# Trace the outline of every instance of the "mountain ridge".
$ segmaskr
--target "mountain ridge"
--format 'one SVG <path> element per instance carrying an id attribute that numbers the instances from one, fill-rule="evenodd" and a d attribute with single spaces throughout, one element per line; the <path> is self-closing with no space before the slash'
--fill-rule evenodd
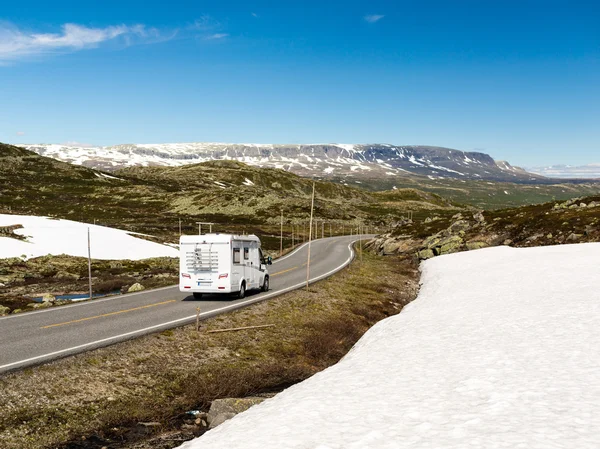
<path id="1" fill-rule="evenodd" d="M 341 177 L 347 178 L 349 182 L 366 178 L 398 176 L 426 176 L 430 178 L 480 179 L 493 181 L 534 182 L 542 180 L 542 176 L 530 173 L 505 161 L 496 161 L 490 155 L 480 152 L 468 152 L 442 147 L 418 145 L 366 144 L 268 144 L 191 142 L 187 143 L 143 144 L 124 144 L 105 147 L 49 144 L 27 144 L 21 146 L 40 155 L 46 156 L 86 167 L 108 171 L 115 171 L 121 168 L 135 166 L 178 166 L 215 160 L 235 160 L 263 168 L 279 168 L 299 175 L 322 178 Z"/>

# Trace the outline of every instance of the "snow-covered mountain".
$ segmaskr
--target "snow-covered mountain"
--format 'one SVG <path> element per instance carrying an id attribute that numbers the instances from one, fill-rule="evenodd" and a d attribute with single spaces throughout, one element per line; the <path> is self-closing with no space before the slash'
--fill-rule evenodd
<path id="1" fill-rule="evenodd" d="M 561 165 L 555 165 L 543 167 L 533 167 L 528 169 L 530 172 L 548 177 L 557 178 L 577 178 L 600 179 L 600 163 L 590 164 L 581 166 Z"/>
<path id="2" fill-rule="evenodd" d="M 466 152 L 446 148 L 427 146 L 400 146 L 385 144 L 354 145 L 350 144 L 318 144 L 296 145 L 268 144 L 188 143 L 168 144 L 128 144 L 103 147 L 48 144 L 30 144 L 21 146 L 42 155 L 79 165 L 110 171 L 129 166 L 177 166 L 221 159 L 241 161 L 254 166 L 280 168 L 304 176 L 366 178 L 408 175 L 412 174 L 438 178 L 479 179 L 506 181 L 527 181 L 539 179 L 539 175 L 534 175 L 503 161 L 496 161 L 486 153 Z"/>

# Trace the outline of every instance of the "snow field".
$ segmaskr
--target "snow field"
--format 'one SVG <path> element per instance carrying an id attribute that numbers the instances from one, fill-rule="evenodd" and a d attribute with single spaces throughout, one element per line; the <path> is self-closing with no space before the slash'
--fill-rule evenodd
<path id="1" fill-rule="evenodd" d="M 183 445 L 181 449 L 241 448 L 364 449 L 411 448 L 465 448 L 590 449 L 600 447 L 600 297 L 598 267 L 600 263 L 600 243 L 521 249 L 498 247 L 434 258 L 423 263 L 422 288 L 417 299 L 397 315 L 380 322 L 368 331 L 341 362 L 239 415 L 199 438 Z"/>
<path id="2" fill-rule="evenodd" d="M 155 257 L 179 257 L 178 249 L 134 237 L 135 233 L 112 228 L 67 220 L 59 220 L 46 217 L 15 215 L 0 214 L 0 227 L 20 224 L 25 228 L 15 230 L 14 233 L 28 237 L 27 242 L 7 237 L 0 237 L 0 258 L 17 257 L 24 255 L 28 258 L 49 255 L 57 255 L 64 254 L 80 257 L 88 257 L 87 240 L 87 233 L 90 228 L 91 251 L 92 259 L 126 259 L 137 260 Z"/>

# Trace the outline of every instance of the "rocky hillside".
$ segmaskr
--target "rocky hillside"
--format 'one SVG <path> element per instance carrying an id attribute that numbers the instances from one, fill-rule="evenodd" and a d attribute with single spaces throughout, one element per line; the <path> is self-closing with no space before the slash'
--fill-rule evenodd
<path id="1" fill-rule="evenodd" d="M 460 251 L 477 249 L 490 246 L 507 245 L 518 247 L 524 247 L 600 241 L 600 196 L 584 198 L 577 198 L 562 202 L 557 202 L 493 211 L 481 211 L 467 214 L 463 212 L 447 217 L 432 215 L 422 221 L 404 220 L 390 233 L 380 236 L 369 243 L 369 247 L 378 254 L 410 253 L 423 260 L 436 256 Z"/>
<path id="2" fill-rule="evenodd" d="M 352 145 L 344 144 L 281 145 L 267 144 L 188 143 L 170 144 L 131 144 L 102 147 L 90 147 L 46 144 L 28 145 L 24 147 L 41 155 L 92 168 L 110 171 L 129 166 L 178 166 L 216 160 L 237 160 L 256 167 L 278 168 L 304 176 L 314 176 L 324 178 L 341 177 L 350 182 L 364 178 L 386 177 L 414 175 L 433 178 L 472 179 L 517 182 L 534 182 L 544 179 L 504 161 L 496 161 L 489 155 L 478 152 L 465 152 L 447 148 L 427 146 L 403 146 L 384 144 Z"/>
<path id="3" fill-rule="evenodd" d="M 214 161 L 177 167 L 131 167 L 111 174 L 62 162 L 13 146 L 0 144 L 0 211 L 22 214 L 47 215 L 108 225 L 156 235 L 178 236 L 178 223 L 181 218 L 184 232 L 194 232 L 196 221 L 209 221 L 221 224 L 221 231 L 257 231 L 257 227 L 266 226 L 278 227 L 283 209 L 287 231 L 292 223 L 299 225 L 309 217 L 312 181 L 279 169 L 258 168 L 234 161 Z M 433 194 L 412 189 L 398 190 L 387 194 L 375 193 L 319 180 L 316 184 L 315 216 L 319 221 L 327 220 L 338 226 L 354 226 L 361 222 L 373 225 L 388 225 L 400 219 L 407 211 L 438 210 L 442 213 L 464 209 Z"/>

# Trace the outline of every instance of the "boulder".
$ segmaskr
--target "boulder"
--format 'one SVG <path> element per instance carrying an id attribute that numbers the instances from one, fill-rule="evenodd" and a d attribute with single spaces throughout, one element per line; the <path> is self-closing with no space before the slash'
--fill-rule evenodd
<path id="1" fill-rule="evenodd" d="M 484 242 L 478 241 L 471 241 L 473 242 L 468 242 L 467 241 L 466 246 L 469 251 L 483 248 L 488 247 L 488 244 Z"/>
<path id="2" fill-rule="evenodd" d="M 582 236 L 582 234 L 571 233 L 566 239 L 567 242 L 575 242 L 579 240 Z"/>
<path id="3" fill-rule="evenodd" d="M 401 246 L 401 242 L 393 240 L 387 240 L 383 245 L 383 250 L 384 254 L 391 254 L 397 251 L 400 246 Z"/>
<path id="4" fill-rule="evenodd" d="M 80 276 L 77 274 L 71 273 L 64 271 L 58 271 L 54 276 L 55 279 L 66 280 L 71 280 L 75 281 L 80 279 Z"/>
<path id="5" fill-rule="evenodd" d="M 464 243 L 462 238 L 459 236 L 450 236 L 440 241 L 436 247 L 437 249 L 433 251 L 438 253 L 438 255 L 448 254 L 458 252 Z"/>
<path id="6" fill-rule="evenodd" d="M 442 239 L 440 235 L 437 234 L 432 236 L 428 237 L 423 241 L 422 246 L 426 248 L 431 249 L 437 246 L 437 245 L 441 240 Z"/>
<path id="7" fill-rule="evenodd" d="M 457 233 L 461 231 L 465 231 L 469 229 L 470 227 L 470 223 L 466 220 L 458 220 L 452 224 L 448 229 L 451 233 Z"/>
<path id="8" fill-rule="evenodd" d="M 129 287 L 129 288 L 127 291 L 127 293 L 129 293 L 141 291 L 145 290 L 145 288 L 142 284 L 138 283 L 136 283 Z"/>
<path id="9" fill-rule="evenodd" d="M 480 223 L 485 223 L 485 219 L 482 212 L 481 211 L 473 215 L 473 219 Z"/>
<path id="10" fill-rule="evenodd" d="M 250 397 L 246 398 L 233 398 L 217 399 L 213 401 L 207 416 L 207 421 L 209 425 L 209 428 L 213 428 L 231 418 L 237 414 L 242 412 L 257 404 L 262 402 L 267 398 L 259 397 Z"/>
<path id="11" fill-rule="evenodd" d="M 418 253 L 417 254 L 420 260 L 425 260 L 434 257 L 435 255 L 432 249 L 425 249 L 418 251 Z"/>
<path id="12" fill-rule="evenodd" d="M 213 418 L 209 425 L 209 429 L 212 429 L 223 423 L 228 420 L 236 416 L 236 413 L 230 412 L 225 412 L 219 414 Z"/>
<path id="13" fill-rule="evenodd" d="M 42 296 L 42 303 L 54 303 L 56 300 L 55 296 L 51 294 L 47 293 Z"/>

